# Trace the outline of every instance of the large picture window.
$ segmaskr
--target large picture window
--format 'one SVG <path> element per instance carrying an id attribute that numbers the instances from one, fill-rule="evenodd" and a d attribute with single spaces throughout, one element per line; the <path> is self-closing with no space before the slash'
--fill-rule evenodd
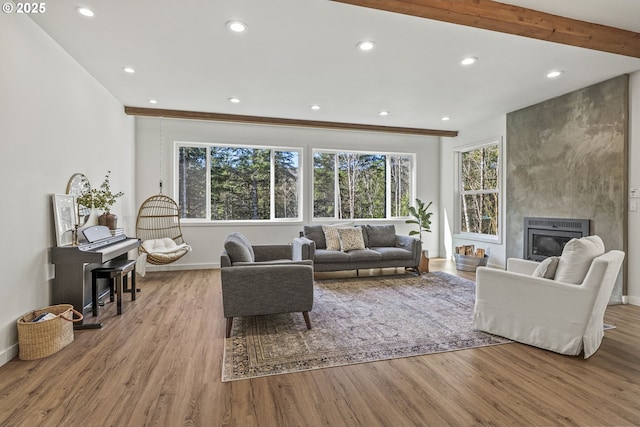
<path id="1" fill-rule="evenodd" d="M 179 143 L 177 147 L 178 174 L 177 197 L 181 211 L 181 217 L 187 219 L 209 219 L 215 221 L 244 220 L 297 220 L 301 218 L 300 177 L 300 150 L 282 149 L 267 147 L 204 145 Z"/>
<path id="2" fill-rule="evenodd" d="M 413 198 L 414 168 L 415 155 L 324 151 L 316 150 L 313 154 L 313 218 L 355 219 L 406 217 Z"/>
<path id="3" fill-rule="evenodd" d="M 468 150 L 459 152 L 459 192 L 460 232 L 497 237 L 499 233 L 500 191 L 500 147 L 497 141 Z"/>

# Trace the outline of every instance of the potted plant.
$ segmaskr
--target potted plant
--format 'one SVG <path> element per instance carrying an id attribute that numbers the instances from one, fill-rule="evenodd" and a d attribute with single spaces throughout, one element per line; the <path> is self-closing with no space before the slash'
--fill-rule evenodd
<path id="1" fill-rule="evenodd" d="M 415 235 L 419 235 L 419 239 L 423 244 L 422 232 L 431 232 L 431 217 L 433 213 L 428 211 L 433 202 L 426 204 L 417 198 L 415 207 L 410 205 L 409 212 L 415 219 L 406 220 L 406 223 L 418 225 L 418 230 L 411 230 L 409 233 L 410 236 Z M 428 262 L 429 264 L 428 254 L 428 250 L 423 249 L 421 255 L 421 259 L 419 267 L 420 272 L 429 272 Z"/>
<path id="2" fill-rule="evenodd" d="M 115 229 L 117 224 L 117 216 L 109 211 L 117 199 L 125 194 L 122 192 L 112 193 L 110 186 L 110 175 L 111 171 L 108 171 L 102 184 L 99 189 L 93 188 L 81 194 L 77 199 L 78 204 L 83 206 L 101 210 L 105 213 L 98 217 L 98 223 L 101 225 L 105 225 L 111 229 Z"/>

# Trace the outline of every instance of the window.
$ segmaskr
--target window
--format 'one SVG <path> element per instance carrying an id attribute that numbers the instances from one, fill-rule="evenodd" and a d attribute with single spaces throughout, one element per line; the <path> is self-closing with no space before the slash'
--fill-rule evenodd
<path id="1" fill-rule="evenodd" d="M 231 146 L 188 144 L 177 144 L 178 169 L 177 198 L 180 202 L 181 217 L 187 219 L 208 219 L 216 221 L 239 220 L 255 220 L 300 219 L 300 151 L 261 147 Z"/>
<path id="2" fill-rule="evenodd" d="M 404 217 L 408 215 L 408 208 L 413 200 L 414 166 L 415 154 L 390 154 L 322 151 L 316 150 L 313 155 L 313 218 L 359 219 Z"/>
<path id="3" fill-rule="evenodd" d="M 460 232 L 465 233 L 471 233 L 489 236 L 498 237 L 499 233 L 500 183 L 500 173 L 499 169 L 500 159 L 500 149 L 497 141 L 465 151 L 459 152 Z"/>

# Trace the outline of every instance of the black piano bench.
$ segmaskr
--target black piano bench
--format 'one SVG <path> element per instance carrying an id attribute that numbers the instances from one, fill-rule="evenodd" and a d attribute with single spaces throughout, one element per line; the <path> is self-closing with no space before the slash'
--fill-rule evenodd
<path id="1" fill-rule="evenodd" d="M 97 281 L 100 279 L 109 279 L 110 302 L 114 302 L 114 285 L 117 296 L 117 315 L 122 314 L 122 304 L 123 292 L 129 292 L 128 285 L 128 276 L 131 272 L 131 300 L 135 301 L 137 292 L 135 280 L 135 272 L 136 260 L 122 259 L 124 260 L 112 260 L 105 263 L 101 266 L 92 270 L 92 316 L 98 317 L 98 290 Z"/>

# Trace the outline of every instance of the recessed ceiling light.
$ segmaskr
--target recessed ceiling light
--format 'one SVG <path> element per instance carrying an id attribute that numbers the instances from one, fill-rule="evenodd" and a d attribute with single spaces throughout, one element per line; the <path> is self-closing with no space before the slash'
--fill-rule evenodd
<path id="1" fill-rule="evenodd" d="M 371 41 L 363 41 L 359 43 L 358 43 L 357 47 L 362 51 L 369 51 L 375 48 L 375 42 Z"/>
<path id="2" fill-rule="evenodd" d="M 124 72 L 132 74 L 136 72 L 135 71 L 133 68 L 129 67 L 124 67 L 123 70 Z"/>
<path id="3" fill-rule="evenodd" d="M 314 104 L 313 106 L 312 104 L 310 108 L 313 110 L 319 110 L 321 108 L 320 105 Z"/>
<path id="4" fill-rule="evenodd" d="M 87 8 L 83 7 L 78 7 L 77 9 L 78 13 L 82 14 L 83 16 L 92 17 L 94 16 L 94 12 L 91 10 Z"/>
<path id="5" fill-rule="evenodd" d="M 227 28 L 234 32 L 239 32 L 237 33 L 245 32 L 248 28 L 246 24 L 240 21 L 230 21 L 226 23 Z"/>
<path id="6" fill-rule="evenodd" d="M 149 103 L 153 104 L 157 104 L 158 102 L 158 101 L 154 99 L 150 99 L 149 102 Z"/>
<path id="7" fill-rule="evenodd" d="M 547 73 L 546 77 L 551 79 L 552 78 L 556 78 L 562 75 L 563 73 L 564 72 L 559 70 L 555 70 L 548 73 Z"/>
<path id="8" fill-rule="evenodd" d="M 380 111 L 379 114 L 381 116 L 388 116 L 390 114 L 389 111 Z"/>
<path id="9" fill-rule="evenodd" d="M 443 121 L 449 121 L 451 118 L 449 116 L 445 116 L 440 119 Z"/>
<path id="10" fill-rule="evenodd" d="M 465 65 L 466 66 L 474 64 L 478 61 L 478 58 L 474 57 L 466 57 L 461 61 L 461 65 Z"/>
<path id="11" fill-rule="evenodd" d="M 235 97 L 230 97 L 232 98 L 228 98 L 228 101 L 232 103 L 239 103 L 240 101 L 240 99 Z"/>

